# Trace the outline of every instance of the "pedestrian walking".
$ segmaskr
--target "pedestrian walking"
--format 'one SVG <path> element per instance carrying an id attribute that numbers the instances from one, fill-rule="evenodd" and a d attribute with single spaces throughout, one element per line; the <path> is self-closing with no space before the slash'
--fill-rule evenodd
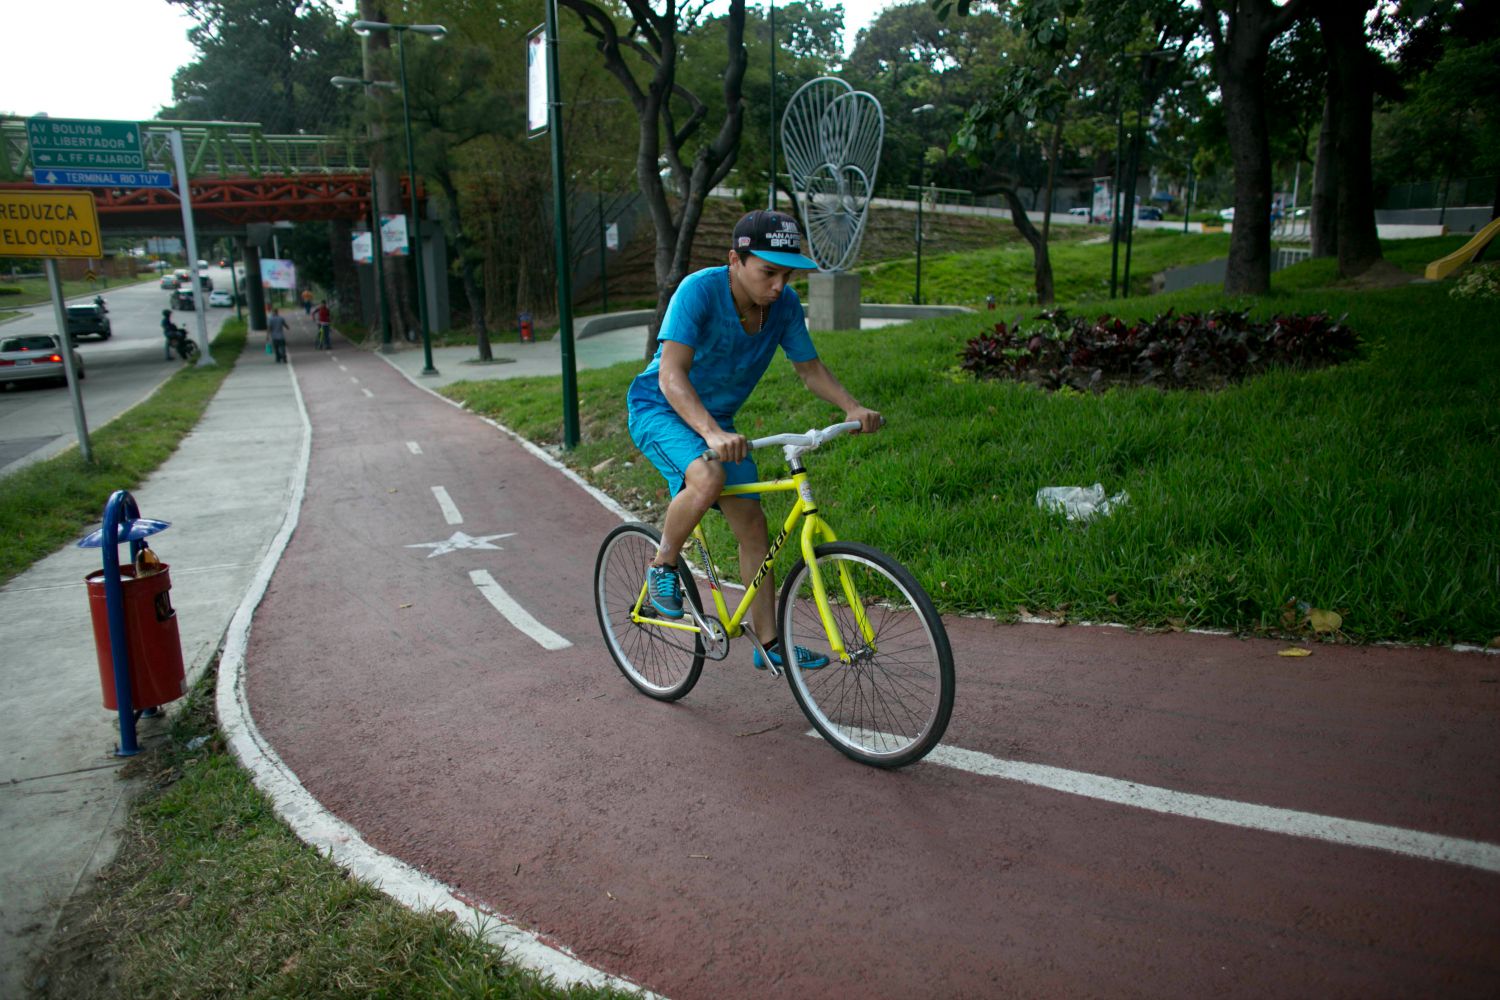
<path id="1" fill-rule="evenodd" d="M 273 307 L 267 321 L 267 331 L 268 337 L 273 346 L 276 363 L 283 363 L 287 362 L 286 339 L 287 324 L 285 318 L 281 316 L 278 309 Z"/>
<path id="2" fill-rule="evenodd" d="M 305 315 L 310 315 L 312 310 L 313 300 L 314 297 L 310 289 L 304 289 L 301 294 L 301 301 Z"/>
<path id="3" fill-rule="evenodd" d="M 331 350 L 331 314 L 326 298 L 320 302 L 315 312 L 315 317 L 317 324 L 317 332 L 315 342 L 315 349 Z"/>
<path id="4" fill-rule="evenodd" d="M 170 308 L 163 311 L 161 322 L 162 333 L 164 338 L 164 360 L 172 361 L 174 325 L 172 321 L 172 314 Z"/>

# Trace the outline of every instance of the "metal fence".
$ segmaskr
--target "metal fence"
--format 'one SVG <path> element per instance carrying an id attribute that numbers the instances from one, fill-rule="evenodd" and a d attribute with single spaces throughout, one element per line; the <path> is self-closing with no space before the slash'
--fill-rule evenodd
<path id="1" fill-rule="evenodd" d="M 1439 180 L 1394 184 L 1386 194 L 1379 208 L 1386 210 L 1492 205 L 1495 199 L 1497 176 L 1483 176 L 1451 179 L 1446 182 Z"/>

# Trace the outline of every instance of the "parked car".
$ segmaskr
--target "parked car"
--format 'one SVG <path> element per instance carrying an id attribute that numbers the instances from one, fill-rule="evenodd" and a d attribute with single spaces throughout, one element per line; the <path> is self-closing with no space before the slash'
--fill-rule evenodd
<path id="1" fill-rule="evenodd" d="M 1068 210 L 1069 215 L 1081 217 L 1087 219 L 1090 215 L 1090 209 L 1087 207 L 1075 207 Z"/>
<path id="2" fill-rule="evenodd" d="M 68 305 L 66 311 L 68 334 L 75 336 L 96 336 L 103 341 L 109 339 L 112 334 L 111 324 L 105 308 L 96 302 Z"/>
<path id="3" fill-rule="evenodd" d="M 1218 214 L 1221 219 L 1225 221 L 1231 221 L 1234 219 L 1235 211 L 1234 207 L 1229 207 L 1220 210 Z"/>
<path id="4" fill-rule="evenodd" d="M 1163 214 L 1160 208 L 1153 206 L 1139 206 L 1137 210 L 1137 217 L 1139 220 L 1154 221 L 1161 221 L 1163 218 Z"/>
<path id="5" fill-rule="evenodd" d="M 36 334 L 0 339 L 0 383 L 6 384 L 27 381 L 42 381 L 53 380 L 66 386 L 66 373 L 59 340 L 55 335 Z M 85 376 L 82 358 L 75 350 L 72 354 L 75 373 L 81 381 Z"/>
<path id="6" fill-rule="evenodd" d="M 177 310 L 192 310 L 196 309 L 194 293 L 190 285 L 184 284 L 179 286 L 172 294 L 170 298 L 170 308 Z"/>
<path id="7" fill-rule="evenodd" d="M 212 292 L 209 297 L 208 302 L 209 306 L 214 307 L 232 307 L 234 303 L 231 293 L 228 290 L 220 289 Z"/>

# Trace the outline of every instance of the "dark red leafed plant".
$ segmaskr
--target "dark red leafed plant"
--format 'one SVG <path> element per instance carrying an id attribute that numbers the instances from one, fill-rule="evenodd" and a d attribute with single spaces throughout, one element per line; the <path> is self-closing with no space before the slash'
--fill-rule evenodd
<path id="1" fill-rule="evenodd" d="M 1015 324 L 995 323 L 994 331 L 969 340 L 961 356 L 963 369 L 980 379 L 1007 378 L 1030 382 L 1049 389 L 1097 390 L 1116 385 L 1150 385 L 1162 388 L 1215 388 L 1276 368 L 1318 369 L 1357 357 L 1359 341 L 1347 325 L 1324 314 L 1274 316 L 1266 321 L 1252 321 L 1247 310 L 1225 310 L 1204 314 L 1168 312 L 1133 324 L 1107 314 L 1091 320 L 1069 316 L 1061 309 L 1041 313 L 1033 326 L 1023 331 L 1019 319 Z"/>

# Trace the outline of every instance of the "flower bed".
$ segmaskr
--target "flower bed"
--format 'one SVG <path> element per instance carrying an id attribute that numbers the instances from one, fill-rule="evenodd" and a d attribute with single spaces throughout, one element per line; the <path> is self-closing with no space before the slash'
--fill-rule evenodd
<path id="1" fill-rule="evenodd" d="M 1359 339 L 1344 323 L 1325 314 L 1277 315 L 1263 321 L 1251 320 L 1248 310 L 1217 310 L 1204 314 L 1167 312 L 1149 320 L 1130 323 L 1107 314 L 1092 320 L 1070 316 L 1062 309 L 1041 313 L 1032 325 L 996 323 L 993 332 L 970 339 L 961 355 L 963 369 L 980 379 L 1004 378 L 1028 382 L 1049 390 L 1101 391 L 1112 386 L 1131 385 L 1154 386 L 1164 389 L 1214 389 L 1274 368 L 1320 369 L 1358 356 Z"/>

